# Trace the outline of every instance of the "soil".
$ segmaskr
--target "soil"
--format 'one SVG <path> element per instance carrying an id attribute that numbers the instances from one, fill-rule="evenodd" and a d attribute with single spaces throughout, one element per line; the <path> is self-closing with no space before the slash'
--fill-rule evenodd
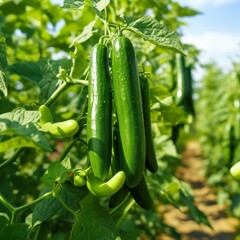
<path id="1" fill-rule="evenodd" d="M 236 230 L 239 226 L 239 222 L 236 218 L 228 217 L 226 214 L 227 206 L 217 204 L 217 198 L 214 189 L 207 185 L 203 172 L 203 162 L 200 145 L 196 141 L 191 141 L 186 144 L 185 150 L 182 155 L 184 164 L 178 169 L 177 174 L 178 178 L 187 182 L 192 186 L 196 205 L 208 218 L 211 225 L 214 228 L 212 229 L 207 226 L 198 224 L 192 220 L 185 214 L 173 207 L 164 210 L 165 222 L 170 226 L 174 227 L 182 236 L 181 240 L 233 240 L 236 234 Z M 176 239 L 163 235 L 156 238 L 158 240 L 176 240 Z"/>

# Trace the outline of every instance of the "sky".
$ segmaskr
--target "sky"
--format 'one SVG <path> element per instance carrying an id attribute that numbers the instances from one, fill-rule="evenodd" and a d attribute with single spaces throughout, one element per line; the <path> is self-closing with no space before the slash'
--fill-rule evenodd
<path id="1" fill-rule="evenodd" d="M 178 2 L 183 6 L 189 6 L 203 13 L 193 17 L 184 18 L 184 21 L 189 25 L 182 27 L 183 36 L 181 41 L 184 43 L 190 43 L 194 45 L 199 49 L 202 50 L 200 57 L 200 62 L 204 64 L 210 61 L 213 61 L 226 72 L 232 68 L 232 63 L 234 60 L 240 62 L 240 0 L 179 0 Z"/>

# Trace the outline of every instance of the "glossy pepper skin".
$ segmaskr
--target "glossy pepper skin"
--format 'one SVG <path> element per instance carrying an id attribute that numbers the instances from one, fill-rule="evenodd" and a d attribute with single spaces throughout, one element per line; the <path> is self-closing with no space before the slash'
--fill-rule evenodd
<path id="1" fill-rule="evenodd" d="M 106 46 L 100 43 L 94 46 L 92 52 L 90 59 L 90 78 L 88 88 L 88 102 L 87 125 L 87 133 L 88 153 L 88 157 L 91 164 L 94 175 L 102 180 L 105 180 L 108 174 L 111 161 L 112 132 L 112 117 L 111 119 L 112 113 L 111 111 L 112 107 L 112 95 L 111 90 L 109 69 L 108 60 L 108 51 Z"/>
<path id="2" fill-rule="evenodd" d="M 117 117 L 119 126 L 120 140 L 120 147 L 119 151 L 120 157 L 120 167 L 126 174 L 126 185 L 130 187 L 135 187 L 141 180 L 145 166 L 146 148 L 144 124 L 142 105 L 141 94 L 137 63 L 134 48 L 130 40 L 124 36 L 119 36 L 114 42 L 112 48 L 112 66 L 113 86 Z"/>

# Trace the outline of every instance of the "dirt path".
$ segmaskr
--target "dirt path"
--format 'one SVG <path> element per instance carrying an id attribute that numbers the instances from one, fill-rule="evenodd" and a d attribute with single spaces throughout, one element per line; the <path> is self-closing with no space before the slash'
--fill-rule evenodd
<path id="1" fill-rule="evenodd" d="M 226 207 L 224 206 L 217 205 L 216 200 L 216 196 L 213 189 L 207 185 L 204 177 L 202 173 L 203 168 L 203 164 L 201 154 L 201 150 L 199 144 L 192 141 L 186 144 L 186 149 L 183 154 L 184 167 L 180 167 L 177 174 L 179 179 L 181 179 L 191 184 L 195 198 L 195 202 L 197 207 L 206 214 L 213 228 L 213 230 L 208 227 L 203 225 L 199 225 L 190 219 L 184 214 L 174 208 L 171 208 L 164 213 L 165 218 L 167 224 L 175 228 L 182 236 L 182 240 L 233 240 L 236 230 L 237 226 L 239 226 L 239 222 L 237 219 L 226 217 L 225 210 L 226 212 Z M 177 240 L 166 236 L 161 236 L 156 239 L 159 240 Z"/>

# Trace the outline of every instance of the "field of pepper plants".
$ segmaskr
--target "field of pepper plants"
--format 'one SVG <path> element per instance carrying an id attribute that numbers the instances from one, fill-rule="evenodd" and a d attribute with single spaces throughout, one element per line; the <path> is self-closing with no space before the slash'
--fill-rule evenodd
<path id="1" fill-rule="evenodd" d="M 197 83 L 193 75 L 199 62 L 200 50 L 194 46 L 183 42 L 181 27 L 185 25 L 184 19 L 198 15 L 199 11 L 172 0 L 144 0 L 140 1 L 118 0 L 64 0 L 62 4 L 55 4 L 48 0 L 2 0 L 0 4 L 0 240 L 39 240 L 43 239 L 56 240 L 121 240 L 151 240 L 238 239 L 240 208 L 240 168 L 237 164 L 240 160 L 240 62 L 233 62 L 231 71 L 225 73 L 213 63 L 203 65 L 204 77 Z M 230 233 L 223 229 L 210 214 L 200 203 L 207 200 L 211 195 L 214 199 L 215 210 L 223 222 L 232 221 Z M 210 190 L 207 194 L 198 196 L 196 190 Z M 185 233 L 184 226 L 189 229 Z"/>

